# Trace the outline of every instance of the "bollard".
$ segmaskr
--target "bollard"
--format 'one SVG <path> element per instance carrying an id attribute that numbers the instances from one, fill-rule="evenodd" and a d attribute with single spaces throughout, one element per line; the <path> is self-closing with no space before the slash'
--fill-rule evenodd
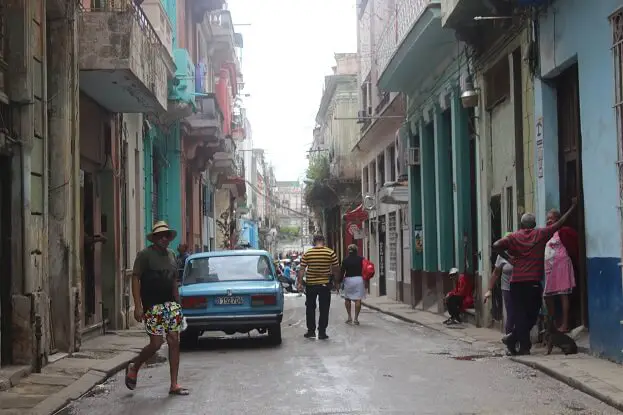
<path id="1" fill-rule="evenodd" d="M 41 373 L 42 365 L 41 343 L 42 335 L 42 321 L 41 317 L 38 313 L 35 317 L 35 329 L 36 351 L 35 367 L 34 369 L 35 373 Z"/>

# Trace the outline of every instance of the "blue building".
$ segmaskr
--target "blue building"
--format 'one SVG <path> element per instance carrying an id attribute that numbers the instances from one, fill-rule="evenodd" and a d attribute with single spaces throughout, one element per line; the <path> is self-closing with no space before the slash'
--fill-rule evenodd
<path id="1" fill-rule="evenodd" d="M 623 361 L 623 298 L 621 272 L 621 188 L 623 178 L 620 174 L 622 131 L 621 94 L 623 17 L 620 0 L 587 1 L 583 0 L 558 0 L 542 13 L 538 21 L 540 70 L 535 81 L 535 100 L 537 211 L 540 224 L 544 223 L 547 210 L 558 207 L 563 211 L 569 206 L 572 197 L 579 197 L 579 208 L 569 224 L 579 231 L 581 257 L 576 275 L 577 293 L 571 298 L 576 323 L 580 322 L 589 329 L 591 351 L 618 361 Z"/>

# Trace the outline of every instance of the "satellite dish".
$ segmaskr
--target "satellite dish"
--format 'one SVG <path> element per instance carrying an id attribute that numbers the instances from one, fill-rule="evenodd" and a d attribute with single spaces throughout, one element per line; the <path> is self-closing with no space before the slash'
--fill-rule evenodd
<path id="1" fill-rule="evenodd" d="M 369 211 L 374 209 L 376 205 L 376 198 L 372 195 L 368 194 L 364 197 L 363 201 L 363 205 L 365 209 Z"/>

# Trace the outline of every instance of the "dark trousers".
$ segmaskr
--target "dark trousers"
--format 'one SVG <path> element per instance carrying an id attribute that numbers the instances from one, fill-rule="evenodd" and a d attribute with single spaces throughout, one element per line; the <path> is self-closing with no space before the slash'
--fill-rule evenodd
<path id="1" fill-rule="evenodd" d="M 318 330 L 321 334 L 325 332 L 329 321 L 329 314 L 331 298 L 331 287 L 328 285 L 306 285 L 306 316 L 307 328 L 309 332 L 315 332 L 316 328 L 316 303 L 318 302 L 319 309 Z"/>
<path id="2" fill-rule="evenodd" d="M 463 300 L 463 296 L 453 296 L 455 295 L 447 297 L 447 307 L 450 317 L 457 321 L 461 321 L 460 317 Z"/>
<path id="3" fill-rule="evenodd" d="M 527 352 L 531 350 L 530 332 L 533 326 L 537 323 L 540 310 L 542 303 L 542 285 L 538 282 L 516 282 L 511 284 L 510 294 L 511 300 L 511 306 L 513 310 L 514 325 L 511 335 L 507 341 L 507 345 L 515 345 L 518 341 L 520 346 L 519 352 Z"/>
<path id="4" fill-rule="evenodd" d="M 502 290 L 503 299 L 504 307 L 506 312 L 505 331 L 506 334 L 510 334 L 515 324 L 515 317 L 514 310 L 512 306 L 512 302 L 511 295 L 509 290 Z"/>

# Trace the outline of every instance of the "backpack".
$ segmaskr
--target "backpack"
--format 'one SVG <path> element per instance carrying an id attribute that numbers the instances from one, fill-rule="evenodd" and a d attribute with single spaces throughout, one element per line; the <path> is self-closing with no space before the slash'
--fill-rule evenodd
<path id="1" fill-rule="evenodd" d="M 375 269 L 374 264 L 367 259 L 363 257 L 362 264 L 362 273 L 363 279 L 367 281 L 373 278 L 375 274 Z"/>

